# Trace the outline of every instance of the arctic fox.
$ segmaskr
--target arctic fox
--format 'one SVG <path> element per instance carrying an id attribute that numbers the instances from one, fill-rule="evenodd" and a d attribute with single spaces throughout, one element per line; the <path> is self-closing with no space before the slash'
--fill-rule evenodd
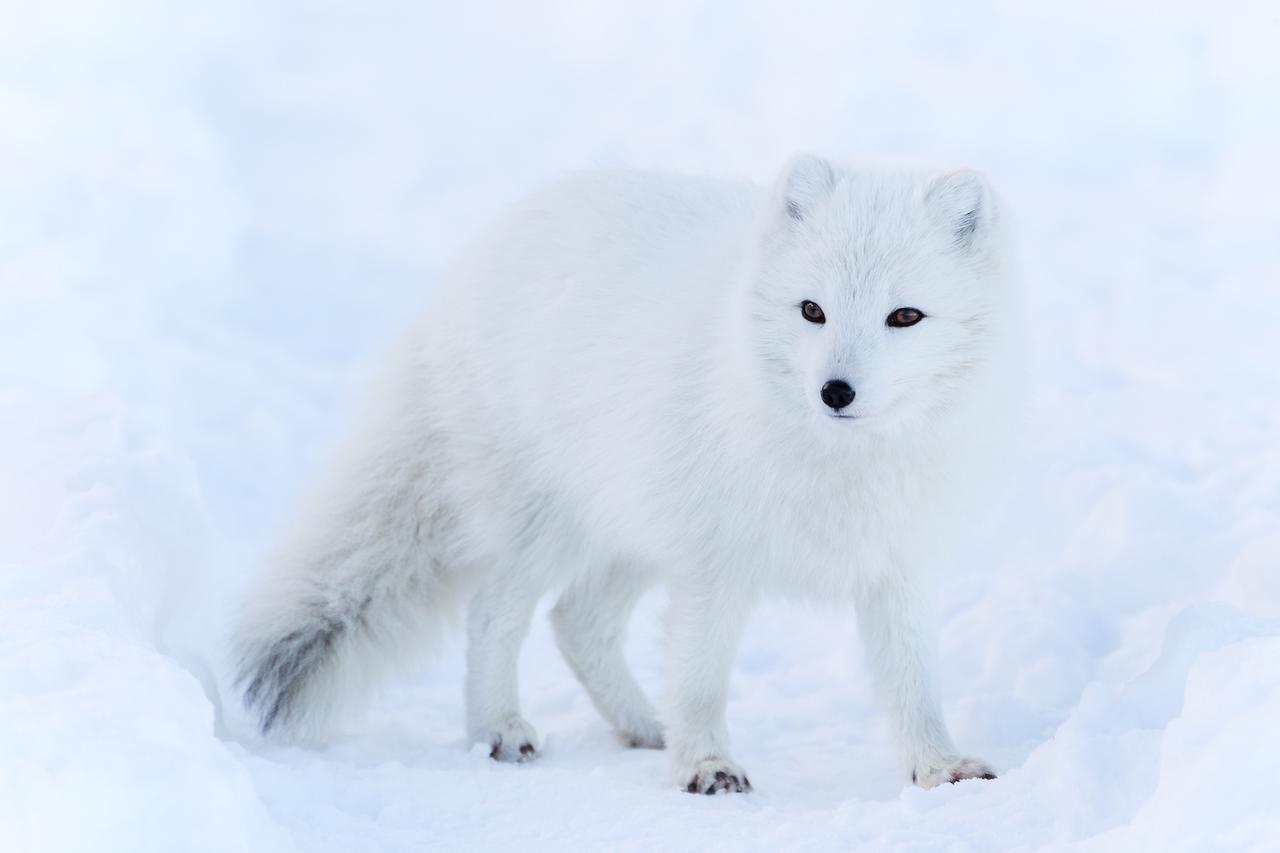
<path id="1" fill-rule="evenodd" d="M 535 758 L 540 739 L 522 713 L 517 688 L 517 656 L 539 598 L 554 590 L 560 596 L 551 613 L 558 645 L 595 705 L 628 746 L 668 749 L 675 783 L 691 792 L 747 791 L 752 785 L 732 756 L 725 718 L 730 668 L 748 610 L 765 593 L 850 603 L 902 750 L 905 777 L 923 787 L 994 774 L 988 764 L 956 751 L 941 715 L 923 548 L 960 447 L 983 427 L 976 392 L 990 374 L 1005 288 L 994 196 L 980 173 L 846 170 L 811 155 L 789 164 L 772 188 L 665 174 L 611 170 L 572 177 L 523 202 L 448 275 L 431 309 L 395 353 L 366 413 L 257 590 L 236 638 L 244 697 L 265 733 L 313 739 L 339 706 L 362 696 L 395 652 L 418 648 L 461 607 L 469 607 L 466 694 L 468 736 L 505 762 Z M 629 671 L 622 651 L 627 620 L 640 594 L 657 582 L 668 588 L 668 695 L 660 717 Z"/>

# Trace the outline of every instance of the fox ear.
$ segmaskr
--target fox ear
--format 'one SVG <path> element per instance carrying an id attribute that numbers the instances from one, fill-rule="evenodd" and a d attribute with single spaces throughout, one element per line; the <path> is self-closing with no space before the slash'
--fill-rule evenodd
<path id="1" fill-rule="evenodd" d="M 779 180 L 776 195 L 776 205 L 790 221 L 803 221 L 830 192 L 836 181 L 835 171 L 825 159 L 812 155 L 798 155 L 788 164 Z"/>
<path id="2" fill-rule="evenodd" d="M 963 169 L 939 177 L 932 182 L 925 193 L 925 203 L 949 229 L 956 247 L 966 250 L 972 250 L 982 244 L 992 224 L 995 214 L 993 195 L 985 178 L 980 172 L 970 169 Z"/>

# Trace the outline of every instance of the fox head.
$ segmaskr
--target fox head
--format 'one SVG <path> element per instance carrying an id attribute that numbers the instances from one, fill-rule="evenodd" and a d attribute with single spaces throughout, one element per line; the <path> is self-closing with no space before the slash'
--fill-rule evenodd
<path id="1" fill-rule="evenodd" d="M 1001 298 L 995 201 L 984 177 L 970 169 L 941 175 L 905 172 L 842 172 L 823 159 L 806 156 L 794 160 L 779 178 L 760 225 L 758 256 L 752 270 L 750 309 L 751 341 L 776 399 L 829 429 L 880 430 L 940 413 L 963 397 L 987 360 Z"/>

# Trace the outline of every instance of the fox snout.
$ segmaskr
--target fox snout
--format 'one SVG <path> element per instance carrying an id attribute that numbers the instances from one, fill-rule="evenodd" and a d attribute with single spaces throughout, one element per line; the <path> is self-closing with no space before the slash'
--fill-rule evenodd
<path id="1" fill-rule="evenodd" d="M 828 381 L 821 387 L 820 395 L 823 403 L 837 412 L 846 407 L 855 400 L 856 392 L 849 383 L 841 379 L 833 379 Z"/>

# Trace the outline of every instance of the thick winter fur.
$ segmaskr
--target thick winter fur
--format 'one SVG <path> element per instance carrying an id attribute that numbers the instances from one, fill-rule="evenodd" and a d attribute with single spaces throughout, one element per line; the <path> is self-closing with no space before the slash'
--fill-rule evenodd
<path id="1" fill-rule="evenodd" d="M 242 684 L 264 732 L 313 737 L 341 703 L 361 696 L 398 649 L 415 649 L 468 600 L 468 734 L 502 760 L 536 756 L 539 738 L 520 710 L 515 665 L 537 601 L 551 590 L 560 594 L 552 614 L 559 646 L 596 706 L 628 745 L 668 748 L 675 780 L 690 791 L 747 790 L 748 774 L 733 761 L 724 717 L 729 673 L 745 617 L 760 594 L 849 601 L 901 743 L 905 775 L 924 787 L 993 773 L 985 763 L 958 754 L 941 717 L 925 561 L 964 449 L 979 430 L 1004 294 L 995 200 L 981 175 L 841 170 L 818 158 L 799 157 L 771 188 L 660 174 L 609 171 L 573 177 L 524 202 L 453 271 L 431 309 L 398 351 L 365 418 L 264 580 L 239 638 Z M 627 619 L 638 597 L 655 582 L 668 586 L 669 687 L 661 719 L 628 670 L 621 651 Z M 822 401 L 823 384 L 845 380 L 857 396 L 838 412 Z M 895 328 L 886 318 L 905 306 L 925 313 L 917 325 Z M 826 323 L 809 322 L 800 309 L 806 299 L 821 306 Z"/>

